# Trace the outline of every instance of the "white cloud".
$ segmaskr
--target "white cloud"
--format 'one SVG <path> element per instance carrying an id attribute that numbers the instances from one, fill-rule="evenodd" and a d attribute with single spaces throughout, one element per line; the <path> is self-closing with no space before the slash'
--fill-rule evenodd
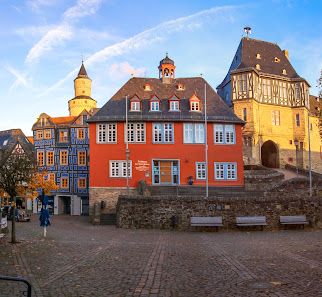
<path id="1" fill-rule="evenodd" d="M 90 15 L 95 14 L 99 7 L 99 4 L 103 1 L 101 0 L 78 0 L 76 5 L 68 9 L 63 15 L 63 19 L 66 21 L 70 21 L 76 18 L 79 18 Z"/>
<path id="2" fill-rule="evenodd" d="M 166 39 L 170 33 L 186 29 L 191 30 L 194 28 L 200 28 L 202 22 L 204 22 L 208 17 L 212 17 L 211 20 L 214 19 L 221 22 L 220 14 L 225 13 L 221 16 L 225 19 L 230 16 L 230 12 L 236 8 L 236 6 L 225 6 L 223 7 L 216 7 L 206 10 L 201 11 L 195 14 L 162 23 L 150 29 L 144 31 L 132 37 L 108 47 L 107 47 L 91 56 L 90 58 L 85 61 L 85 67 L 92 65 L 96 63 L 101 63 L 109 59 L 114 56 L 119 56 L 140 48 L 146 48 L 151 44 Z M 77 74 L 78 68 L 76 68 L 65 77 L 52 86 L 48 88 L 45 92 L 41 93 L 38 97 L 45 95 L 61 86 L 64 83 L 72 78 Z M 213 14 L 218 14 L 216 19 Z"/>
<path id="3" fill-rule="evenodd" d="M 10 92 L 14 90 L 17 86 L 22 85 L 25 87 L 30 89 L 31 87 L 27 81 L 26 76 L 25 74 L 21 73 L 17 70 L 8 65 L 4 67 L 16 78 L 16 79 L 14 83 L 10 86 L 9 91 Z"/>
<path id="4" fill-rule="evenodd" d="M 62 43 L 64 40 L 71 39 L 73 35 L 73 28 L 72 26 L 74 21 L 78 21 L 79 18 L 90 15 L 94 14 L 97 10 L 100 3 L 104 0 L 78 0 L 75 6 L 72 7 L 65 11 L 63 15 L 63 21 L 53 29 L 47 32 L 31 49 L 26 57 L 25 62 L 27 64 L 35 63 L 44 53 L 49 51 L 55 46 Z M 47 4 L 47 0 L 33 0 L 29 5 L 33 5 L 37 8 L 40 4 L 44 5 Z"/>
<path id="5" fill-rule="evenodd" d="M 50 6 L 54 4 L 54 1 L 52 0 L 30 0 L 26 2 L 26 5 L 31 8 L 32 11 L 39 13 L 40 11 L 40 7 L 43 6 Z"/>
<path id="6" fill-rule="evenodd" d="M 146 68 L 142 67 L 136 69 L 127 62 L 122 62 L 124 63 L 117 64 L 113 64 L 110 69 L 110 75 L 111 75 L 118 78 L 129 77 L 129 75 L 132 75 L 136 77 L 139 77 L 145 74 L 146 70 Z"/>
<path id="7" fill-rule="evenodd" d="M 72 36 L 72 29 L 69 25 L 65 24 L 63 24 L 47 32 L 43 38 L 30 50 L 26 58 L 26 63 L 30 63 L 35 62 L 38 60 L 41 55 L 48 51 L 49 51 L 55 46 L 59 44 L 65 39 L 70 39 Z"/>

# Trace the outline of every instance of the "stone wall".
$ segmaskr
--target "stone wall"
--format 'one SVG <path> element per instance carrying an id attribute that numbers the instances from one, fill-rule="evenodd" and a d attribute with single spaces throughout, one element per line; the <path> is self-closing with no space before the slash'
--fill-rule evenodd
<path id="1" fill-rule="evenodd" d="M 309 197 L 309 178 L 304 179 L 293 179 L 273 184 L 261 195 L 242 197 L 235 195 L 231 197 L 220 195 L 206 199 L 200 197 L 178 196 L 153 196 L 149 197 L 139 196 L 120 196 L 117 205 L 117 221 L 118 227 L 125 228 L 144 228 L 167 229 L 173 229 L 172 222 L 172 217 L 176 215 L 179 219 L 179 224 L 175 227 L 180 230 L 189 230 L 193 229 L 190 225 L 190 217 L 196 216 L 209 217 L 213 217 L 218 216 L 223 218 L 223 229 L 230 230 L 237 229 L 235 222 L 236 216 L 266 216 L 268 225 L 267 229 L 279 228 L 279 216 L 286 215 L 306 215 L 311 227 L 322 227 L 322 178 L 317 178 L 313 180 L 312 189 L 313 197 Z"/>
<path id="2" fill-rule="evenodd" d="M 98 188 L 90 187 L 89 192 L 90 199 L 89 200 L 89 217 L 92 222 L 92 218 L 95 201 L 101 203 L 101 201 L 105 201 L 105 208 L 101 209 L 100 211 L 102 214 L 107 213 L 115 213 L 115 209 L 117 204 L 118 198 L 121 195 L 126 195 L 126 188 L 104 188 L 100 187 Z M 137 193 L 137 189 L 135 188 L 130 188 L 130 194 L 132 195 L 136 195 Z"/>

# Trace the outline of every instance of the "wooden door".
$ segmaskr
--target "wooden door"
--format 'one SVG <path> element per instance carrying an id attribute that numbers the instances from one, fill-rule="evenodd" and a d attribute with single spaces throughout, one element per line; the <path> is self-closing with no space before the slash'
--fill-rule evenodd
<path id="1" fill-rule="evenodd" d="M 160 182 L 163 183 L 172 183 L 172 170 L 171 166 L 172 162 L 170 161 L 160 161 Z"/>

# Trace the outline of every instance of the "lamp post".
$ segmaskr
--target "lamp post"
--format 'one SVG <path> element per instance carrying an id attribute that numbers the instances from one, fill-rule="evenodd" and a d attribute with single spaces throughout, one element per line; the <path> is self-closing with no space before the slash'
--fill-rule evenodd
<path id="1" fill-rule="evenodd" d="M 295 138 L 294 141 L 294 143 L 296 147 L 296 165 L 297 179 L 298 177 L 298 155 L 297 154 L 298 150 L 298 146 L 299 142 L 297 138 Z"/>
<path id="2" fill-rule="evenodd" d="M 128 147 L 125 152 L 126 160 L 126 170 L 127 186 L 127 196 L 129 196 L 129 180 L 128 167 L 129 169 L 128 163 L 129 165 L 128 161 L 129 163 L 130 151 L 129 152 Z"/>

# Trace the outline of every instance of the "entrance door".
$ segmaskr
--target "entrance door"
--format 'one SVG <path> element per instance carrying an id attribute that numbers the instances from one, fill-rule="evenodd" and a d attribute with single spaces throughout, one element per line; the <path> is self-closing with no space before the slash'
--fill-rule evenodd
<path id="1" fill-rule="evenodd" d="M 160 161 L 160 182 L 163 183 L 172 183 L 172 172 L 171 168 L 172 162 L 170 161 Z"/>
<path id="2" fill-rule="evenodd" d="M 262 145 L 261 150 L 262 165 L 269 168 L 277 168 L 279 167 L 278 160 L 278 152 L 276 144 L 272 141 L 267 141 Z"/>
<path id="3" fill-rule="evenodd" d="M 179 161 L 175 160 L 154 160 L 153 163 L 153 184 L 178 184 L 179 178 L 178 179 L 179 173 Z"/>
<path id="4" fill-rule="evenodd" d="M 65 195 L 63 199 L 64 203 L 64 213 L 67 214 L 71 214 L 71 197 L 66 196 Z"/>

